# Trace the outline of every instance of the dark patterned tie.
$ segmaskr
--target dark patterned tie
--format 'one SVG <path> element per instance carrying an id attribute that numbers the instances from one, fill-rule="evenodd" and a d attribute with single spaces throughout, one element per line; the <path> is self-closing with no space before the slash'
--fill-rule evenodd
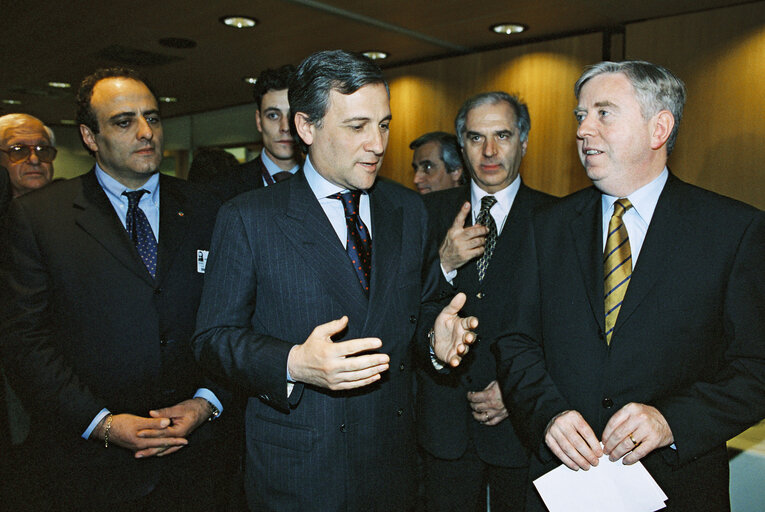
<path id="1" fill-rule="evenodd" d="M 130 192 L 126 191 L 122 193 L 128 198 L 129 203 L 126 218 L 126 229 L 132 240 L 144 264 L 151 275 L 153 279 L 156 275 L 157 259 L 157 242 L 148 219 L 142 209 L 138 206 L 141 196 L 149 191 L 143 189 Z"/>
<path id="2" fill-rule="evenodd" d="M 610 345 L 613 330 L 631 277 L 632 267 L 631 249 L 628 234 L 622 218 L 625 212 L 633 206 L 627 198 L 621 198 L 614 203 L 614 212 L 610 220 L 604 254 L 604 278 L 606 343 Z"/>
<path id="3" fill-rule="evenodd" d="M 360 191 L 350 191 L 332 195 L 328 198 L 340 200 L 344 209 L 347 227 L 347 236 L 346 251 L 353 265 L 363 290 L 368 297 L 371 272 L 371 261 L 372 241 L 368 230 L 359 215 Z"/>
<path id="4" fill-rule="evenodd" d="M 477 266 L 479 282 L 483 281 L 492 255 L 495 248 L 498 234 L 496 224 L 489 211 L 497 201 L 495 197 L 489 195 L 483 197 L 481 201 L 481 209 L 477 217 L 476 222 L 487 227 L 490 230 L 486 237 L 484 252 L 478 261 Z"/>

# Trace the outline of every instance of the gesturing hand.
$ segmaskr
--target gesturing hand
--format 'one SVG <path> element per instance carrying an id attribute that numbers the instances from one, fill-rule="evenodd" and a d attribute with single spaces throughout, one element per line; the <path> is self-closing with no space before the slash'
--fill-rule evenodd
<path id="1" fill-rule="evenodd" d="M 439 256 L 441 265 L 446 273 L 459 268 L 472 259 L 480 256 L 484 253 L 485 239 L 489 229 L 480 224 L 464 227 L 465 221 L 471 210 L 470 202 L 466 202 L 461 207 L 452 225 L 448 231 L 439 249 Z"/>
<path id="2" fill-rule="evenodd" d="M 434 325 L 433 350 L 437 359 L 456 368 L 468 351 L 469 345 L 476 341 L 476 335 L 472 330 L 478 327 L 478 319 L 474 316 L 462 318 L 457 315 L 466 302 L 466 295 L 460 291 L 441 312 L 437 317 Z"/>
<path id="3" fill-rule="evenodd" d="M 295 345 L 290 351 L 288 358 L 288 370 L 294 380 L 334 390 L 346 390 L 365 386 L 381 379 L 380 374 L 388 369 L 390 357 L 386 354 L 378 353 L 362 354 L 382 347 L 382 341 L 377 338 L 362 338 L 333 343 L 331 337 L 344 329 L 348 323 L 348 316 L 317 326 L 303 344 Z"/>

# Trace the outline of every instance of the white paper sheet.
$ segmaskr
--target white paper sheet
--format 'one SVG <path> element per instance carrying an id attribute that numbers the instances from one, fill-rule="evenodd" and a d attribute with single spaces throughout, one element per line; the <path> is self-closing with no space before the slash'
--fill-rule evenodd
<path id="1" fill-rule="evenodd" d="M 665 502 L 668 498 L 642 464 L 624 465 L 621 460 L 614 462 L 609 461 L 607 456 L 603 454 L 597 467 L 593 467 L 586 471 L 574 471 L 562 465 L 534 481 L 536 487 L 550 512 L 654 512 L 666 507 Z"/>

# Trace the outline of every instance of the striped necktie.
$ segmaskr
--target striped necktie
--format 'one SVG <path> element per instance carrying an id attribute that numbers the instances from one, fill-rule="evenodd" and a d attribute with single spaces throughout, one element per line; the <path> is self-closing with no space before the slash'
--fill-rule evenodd
<path id="1" fill-rule="evenodd" d="M 477 266 L 479 282 L 483 281 L 492 255 L 496 244 L 498 234 L 496 224 L 490 212 L 490 210 L 497 201 L 494 196 L 488 195 L 482 198 L 481 203 L 481 209 L 476 219 L 477 224 L 485 225 L 489 230 L 485 240 L 484 252 L 477 262 Z"/>
<path id="2" fill-rule="evenodd" d="M 606 343 L 610 345 L 612 334 L 632 273 L 632 258 L 628 234 L 622 219 L 625 212 L 633 206 L 627 198 L 617 199 L 614 205 L 614 212 L 610 220 L 604 255 L 604 274 Z"/>

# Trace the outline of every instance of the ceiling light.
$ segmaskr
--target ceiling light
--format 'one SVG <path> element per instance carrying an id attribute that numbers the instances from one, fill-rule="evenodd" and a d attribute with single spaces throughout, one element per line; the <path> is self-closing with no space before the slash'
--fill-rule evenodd
<path id="1" fill-rule="evenodd" d="M 159 96 L 157 100 L 163 103 L 174 103 L 178 101 L 176 97 Z"/>
<path id="2" fill-rule="evenodd" d="M 365 51 L 367 52 L 363 52 L 363 55 L 372 60 L 378 60 L 385 59 L 389 56 L 386 52 L 380 51 Z"/>
<path id="3" fill-rule="evenodd" d="M 54 88 L 59 88 L 63 89 L 70 88 L 71 84 L 70 83 L 62 82 L 50 81 L 47 85 Z"/>
<path id="4" fill-rule="evenodd" d="M 525 31 L 528 28 L 524 25 L 515 23 L 504 23 L 500 24 L 494 25 L 490 29 L 496 33 L 508 35 Z"/>
<path id="5" fill-rule="evenodd" d="M 253 77 L 244 77 L 243 80 L 244 81 L 249 84 L 251 85 L 255 85 L 257 81 L 257 78 Z"/>
<path id="6" fill-rule="evenodd" d="M 3 99 L 2 102 L 3 104 L 12 105 L 20 105 L 22 102 L 18 100 L 10 99 Z"/>
<path id="7" fill-rule="evenodd" d="M 220 22 L 228 26 L 236 28 L 249 28 L 253 27 L 257 24 L 257 20 L 253 18 L 245 16 L 234 15 L 230 16 L 224 16 L 219 19 Z"/>

